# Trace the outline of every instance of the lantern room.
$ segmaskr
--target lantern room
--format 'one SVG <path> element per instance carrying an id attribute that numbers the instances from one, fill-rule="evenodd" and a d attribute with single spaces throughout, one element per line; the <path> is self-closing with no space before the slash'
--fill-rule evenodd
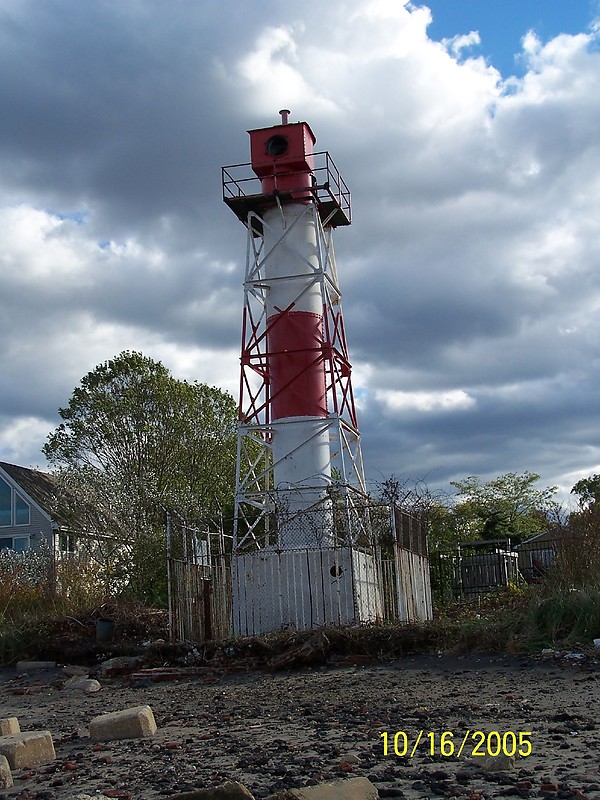
<path id="1" fill-rule="evenodd" d="M 316 138 L 307 122 L 287 123 L 287 111 L 282 111 L 282 124 L 266 128 L 257 129 L 249 131 L 252 169 L 261 180 L 262 192 L 267 195 L 276 192 L 292 192 L 295 200 L 307 199 L 308 195 L 301 190 L 310 190 L 314 182 L 314 160 L 313 155 Z"/>

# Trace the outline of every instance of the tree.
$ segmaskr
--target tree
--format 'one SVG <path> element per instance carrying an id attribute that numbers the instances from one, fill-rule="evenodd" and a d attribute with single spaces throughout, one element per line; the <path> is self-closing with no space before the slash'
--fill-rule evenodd
<path id="1" fill-rule="evenodd" d="M 558 487 L 535 488 L 534 484 L 540 479 L 539 475 L 527 471 L 521 474 L 507 473 L 485 483 L 476 476 L 471 476 L 462 481 L 450 482 L 457 490 L 459 501 L 456 505 L 454 511 L 470 519 L 473 532 L 483 539 L 493 539 L 509 537 L 518 540 L 547 529 L 551 522 L 551 517 L 556 514 L 557 504 L 553 499 Z"/>
<path id="2" fill-rule="evenodd" d="M 452 548 L 459 543 L 470 541 L 479 538 L 480 522 L 467 503 L 455 504 L 451 496 L 447 495 L 431 507 L 428 514 L 428 539 L 430 551 Z"/>
<path id="3" fill-rule="evenodd" d="M 104 477 L 116 479 L 142 502 L 175 506 L 184 516 L 205 517 L 232 500 L 235 472 L 236 410 L 234 401 L 229 394 L 205 385 L 175 379 L 164 365 L 135 352 L 123 352 L 117 357 L 98 366 L 84 377 L 73 393 L 68 406 L 58 410 L 63 421 L 49 437 L 43 451 L 50 463 L 79 469 L 98 470 Z"/>
<path id="4" fill-rule="evenodd" d="M 577 495 L 579 499 L 578 501 L 581 508 L 588 508 L 600 502 L 600 475 L 596 474 L 579 480 L 571 489 L 571 494 Z"/>
<path id="5" fill-rule="evenodd" d="M 63 421 L 48 438 L 43 450 L 50 463 L 58 468 L 59 485 L 63 488 L 62 501 L 71 507 L 73 519 L 89 531 L 128 543 L 144 558 L 144 546 L 132 544 L 137 538 L 147 537 L 149 549 L 164 522 L 164 508 L 175 509 L 192 524 L 200 524 L 220 510 L 230 507 L 234 494 L 236 450 L 236 407 L 232 397 L 216 388 L 175 379 L 163 364 L 135 352 L 124 352 L 90 371 L 74 390 L 67 407 L 58 410 Z"/>

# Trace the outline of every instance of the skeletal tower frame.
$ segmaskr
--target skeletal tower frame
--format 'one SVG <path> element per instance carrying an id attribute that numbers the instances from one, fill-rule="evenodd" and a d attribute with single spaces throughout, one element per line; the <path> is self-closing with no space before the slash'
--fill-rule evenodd
<path id="1" fill-rule="evenodd" d="M 320 537 L 329 544 L 357 545 L 370 543 L 369 528 L 364 509 L 367 499 L 361 449 L 333 245 L 333 228 L 351 223 L 350 193 L 328 153 L 310 154 L 310 181 L 295 188 L 288 173 L 282 181 L 275 172 L 269 192 L 250 171 L 250 163 L 223 167 L 223 198 L 248 229 L 242 336 L 234 534 L 235 551 L 281 547 L 281 530 L 294 524 L 295 518 L 315 513 L 330 530 L 320 530 Z M 324 412 L 321 417 L 281 419 L 273 411 L 280 396 L 291 390 L 289 385 L 273 379 L 274 365 L 281 356 L 293 355 L 295 351 L 272 346 L 277 339 L 274 327 L 291 315 L 309 292 L 320 294 L 323 315 L 315 340 L 299 354 L 307 371 L 323 369 L 325 378 Z M 278 483 L 282 461 L 302 457 L 303 450 L 319 446 L 327 442 L 327 457 L 313 475 L 303 477 L 298 485 Z M 295 241 L 295 230 L 305 225 L 316 232 L 311 259 Z M 290 276 L 274 274 L 269 265 L 282 256 L 302 266 L 295 271 L 293 289 Z M 277 309 L 277 316 L 269 315 L 269 297 L 287 280 L 287 307 Z M 284 427 L 293 444 L 282 455 L 273 444 Z"/>

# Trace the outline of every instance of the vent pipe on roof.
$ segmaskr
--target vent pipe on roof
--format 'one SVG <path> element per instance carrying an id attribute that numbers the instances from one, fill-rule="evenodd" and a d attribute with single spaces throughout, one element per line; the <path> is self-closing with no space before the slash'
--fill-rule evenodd
<path id="1" fill-rule="evenodd" d="M 289 115 L 291 112 L 287 109 L 283 109 L 278 112 L 281 116 L 282 120 L 282 125 L 287 125 L 288 123 Z"/>

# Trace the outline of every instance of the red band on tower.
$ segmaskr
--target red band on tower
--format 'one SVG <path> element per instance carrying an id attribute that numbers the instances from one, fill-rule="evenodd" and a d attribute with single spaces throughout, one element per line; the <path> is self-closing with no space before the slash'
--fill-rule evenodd
<path id="1" fill-rule="evenodd" d="M 309 312 L 300 312 L 283 312 L 269 318 L 267 335 L 271 406 L 271 418 L 275 420 L 291 417 L 327 417 L 325 370 L 323 356 L 323 327 L 322 316 Z"/>

